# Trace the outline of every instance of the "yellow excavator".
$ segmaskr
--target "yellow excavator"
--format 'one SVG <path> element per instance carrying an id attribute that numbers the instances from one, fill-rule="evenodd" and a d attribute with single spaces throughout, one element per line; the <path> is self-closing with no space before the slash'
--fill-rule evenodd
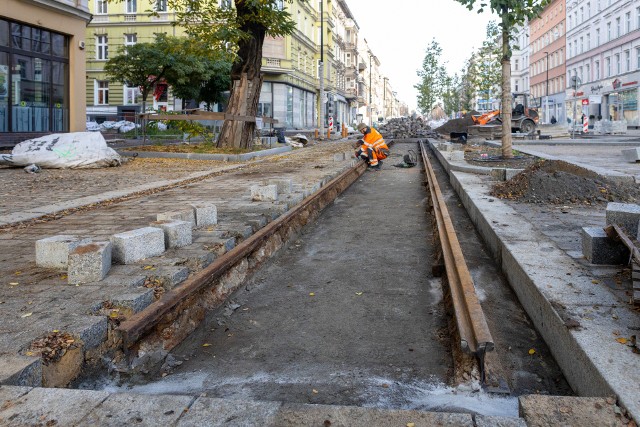
<path id="1" fill-rule="evenodd" d="M 539 119 L 538 112 L 534 109 L 528 107 L 528 99 L 529 95 L 525 93 L 513 93 L 513 105 L 511 121 L 511 126 L 512 132 L 519 132 L 528 134 L 534 132 L 537 126 Z M 494 110 L 480 115 L 473 115 L 472 118 L 475 124 L 480 126 L 487 125 L 497 125 L 502 123 L 500 110 Z"/>

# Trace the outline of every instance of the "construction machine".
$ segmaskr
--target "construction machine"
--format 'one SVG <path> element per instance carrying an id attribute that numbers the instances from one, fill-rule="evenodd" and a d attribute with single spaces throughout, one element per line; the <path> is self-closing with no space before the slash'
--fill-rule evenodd
<path id="1" fill-rule="evenodd" d="M 529 95 L 525 93 L 513 93 L 513 101 L 511 123 L 512 132 L 519 132 L 528 134 L 535 131 L 539 118 L 538 114 L 536 110 L 528 106 Z M 480 126 L 489 125 L 501 125 L 502 121 L 500 117 L 501 110 L 494 110 L 480 115 L 473 115 L 472 118 L 475 124 Z"/>

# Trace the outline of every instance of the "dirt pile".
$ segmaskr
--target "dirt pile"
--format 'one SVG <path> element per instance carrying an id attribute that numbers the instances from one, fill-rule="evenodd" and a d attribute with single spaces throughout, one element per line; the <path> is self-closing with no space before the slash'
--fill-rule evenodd
<path id="1" fill-rule="evenodd" d="M 408 138 L 433 137 L 437 137 L 425 120 L 419 117 L 417 118 L 406 118 L 398 118 L 390 119 L 386 124 L 379 126 L 379 131 L 389 137 L 401 139 Z"/>
<path id="2" fill-rule="evenodd" d="M 458 133 L 466 133 L 469 126 L 475 125 L 472 118 L 473 115 L 479 115 L 480 113 L 476 111 L 470 111 L 464 115 L 460 118 L 450 120 L 443 125 L 435 129 L 436 132 L 444 135 L 448 135 L 453 132 Z"/>
<path id="3" fill-rule="evenodd" d="M 616 183 L 601 176 L 592 171 L 561 161 L 540 160 L 509 180 L 494 186 L 490 194 L 495 197 L 529 203 L 574 204 L 596 204 L 612 202 L 629 203 L 638 203 L 640 199 L 640 190 L 634 183 Z"/>

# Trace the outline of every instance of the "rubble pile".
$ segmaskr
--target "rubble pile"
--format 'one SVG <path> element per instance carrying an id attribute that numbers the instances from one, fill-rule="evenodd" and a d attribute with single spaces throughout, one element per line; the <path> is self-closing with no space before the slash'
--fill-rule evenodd
<path id="1" fill-rule="evenodd" d="M 417 118 L 406 118 L 398 118 L 390 119 L 386 124 L 379 126 L 379 131 L 392 138 L 400 139 L 409 138 L 429 137 L 436 138 L 438 137 L 425 120 L 419 117 Z"/>
<path id="2" fill-rule="evenodd" d="M 476 111 L 470 111 L 462 116 L 461 118 L 455 119 L 450 120 L 441 126 L 435 129 L 436 132 L 443 135 L 448 135 L 452 133 L 466 133 L 469 126 L 475 125 L 472 116 L 475 115 L 479 115 L 480 113 Z"/>

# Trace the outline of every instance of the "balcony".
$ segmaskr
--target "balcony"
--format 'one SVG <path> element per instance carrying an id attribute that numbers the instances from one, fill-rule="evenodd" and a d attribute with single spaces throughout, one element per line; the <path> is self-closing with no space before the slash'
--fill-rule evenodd
<path id="1" fill-rule="evenodd" d="M 358 70 L 361 71 L 365 70 L 367 67 L 365 63 L 361 62 L 358 65 Z"/>

